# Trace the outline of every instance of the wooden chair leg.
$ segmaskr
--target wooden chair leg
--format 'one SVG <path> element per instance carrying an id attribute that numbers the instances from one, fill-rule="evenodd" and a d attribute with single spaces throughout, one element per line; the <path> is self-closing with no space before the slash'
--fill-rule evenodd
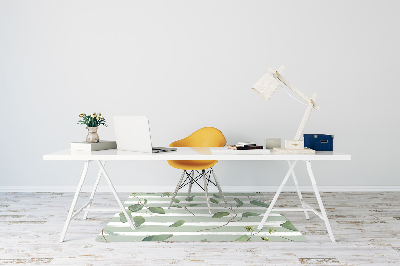
<path id="1" fill-rule="evenodd" d="M 169 205 L 168 209 L 170 209 L 171 206 L 175 198 L 181 184 L 186 172 L 186 171 L 185 169 L 180 179 L 176 188 L 173 196 Z"/>
<path id="2" fill-rule="evenodd" d="M 193 180 L 194 174 L 194 170 L 191 171 L 190 180 L 188 192 L 188 197 L 190 197 L 190 195 L 192 187 Z"/>
<path id="3" fill-rule="evenodd" d="M 216 183 L 217 187 L 219 191 L 222 196 L 223 199 L 226 204 L 227 202 L 225 198 L 219 183 L 217 178 L 213 169 L 211 167 L 211 170 L 213 174 L 214 179 Z"/>
<path id="4" fill-rule="evenodd" d="M 204 187 L 207 203 L 210 216 L 211 214 L 210 205 L 208 193 L 207 178 L 206 180 L 205 170 L 202 170 L 202 172 L 204 183 Z"/>

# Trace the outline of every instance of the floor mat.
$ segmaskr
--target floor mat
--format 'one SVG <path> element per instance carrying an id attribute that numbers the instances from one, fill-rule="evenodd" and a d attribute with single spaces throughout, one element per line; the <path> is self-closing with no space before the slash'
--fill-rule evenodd
<path id="1" fill-rule="evenodd" d="M 257 228 L 268 205 L 268 200 L 262 193 L 224 193 L 227 204 L 219 193 L 210 193 L 211 216 L 209 213 L 204 193 L 191 193 L 189 198 L 186 193 L 178 193 L 170 209 L 168 207 L 172 197 L 172 193 L 132 193 L 127 200 L 124 205 L 135 224 L 137 230 L 132 230 L 122 212 L 115 215 L 97 237 L 96 241 L 106 242 L 121 241 L 181 241 L 185 242 L 192 241 L 215 241 L 219 242 L 228 241 L 308 241 L 281 213 L 272 212 L 260 232 Z"/>

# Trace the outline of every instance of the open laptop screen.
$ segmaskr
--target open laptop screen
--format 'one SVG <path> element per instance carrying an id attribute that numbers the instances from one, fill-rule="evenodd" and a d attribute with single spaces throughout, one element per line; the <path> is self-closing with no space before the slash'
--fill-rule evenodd
<path id="1" fill-rule="evenodd" d="M 121 150 L 152 153 L 152 148 L 149 121 L 146 116 L 113 116 L 114 121 L 114 125 L 117 145 L 117 149 Z"/>

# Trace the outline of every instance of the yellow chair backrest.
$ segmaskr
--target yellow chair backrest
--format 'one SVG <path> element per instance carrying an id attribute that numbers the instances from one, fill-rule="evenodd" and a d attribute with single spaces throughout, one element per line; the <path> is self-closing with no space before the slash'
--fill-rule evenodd
<path id="1" fill-rule="evenodd" d="M 205 127 L 196 131 L 187 137 L 183 139 L 174 142 L 170 144 L 170 147 L 224 147 L 226 143 L 226 140 L 224 136 L 221 131 L 215 128 L 211 127 Z"/>

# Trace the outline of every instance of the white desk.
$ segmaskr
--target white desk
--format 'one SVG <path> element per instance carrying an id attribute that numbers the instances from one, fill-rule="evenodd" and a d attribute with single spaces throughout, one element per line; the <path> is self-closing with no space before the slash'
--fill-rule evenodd
<path id="1" fill-rule="evenodd" d="M 329 235 L 332 242 L 336 242 L 334 238 L 316 183 L 311 167 L 311 161 L 352 160 L 350 155 L 337 152 L 318 152 L 314 155 L 302 155 L 284 154 L 251 155 L 225 154 L 212 154 L 210 148 L 204 147 L 200 148 L 177 148 L 177 152 L 161 153 L 146 153 L 112 150 L 94 151 L 90 152 L 65 150 L 49 154 L 43 156 L 43 160 L 76 160 L 85 161 L 83 172 L 71 205 L 70 210 L 61 235 L 60 242 L 63 242 L 71 219 L 84 210 L 85 212 L 83 219 L 86 219 L 88 212 L 91 211 L 123 212 L 126 217 L 131 228 L 135 231 L 135 227 L 122 204 L 113 186 L 110 178 L 105 169 L 105 162 L 111 160 L 125 161 L 152 160 L 228 160 L 271 161 L 288 161 L 289 169 L 285 176 L 263 218 L 258 227 L 261 230 L 271 211 L 303 211 L 309 220 L 308 211 L 313 212 L 324 221 Z M 294 167 L 298 161 L 305 161 L 308 172 L 321 212 L 318 212 L 303 200 L 294 171 Z M 102 175 L 105 177 L 121 209 L 113 210 L 90 209 L 99 181 Z M 90 197 L 90 200 L 74 213 L 76 203 L 85 178 L 90 161 L 96 161 L 100 168 L 99 172 Z M 302 208 L 273 208 L 282 190 L 290 176 L 293 178 L 295 184 Z"/>

